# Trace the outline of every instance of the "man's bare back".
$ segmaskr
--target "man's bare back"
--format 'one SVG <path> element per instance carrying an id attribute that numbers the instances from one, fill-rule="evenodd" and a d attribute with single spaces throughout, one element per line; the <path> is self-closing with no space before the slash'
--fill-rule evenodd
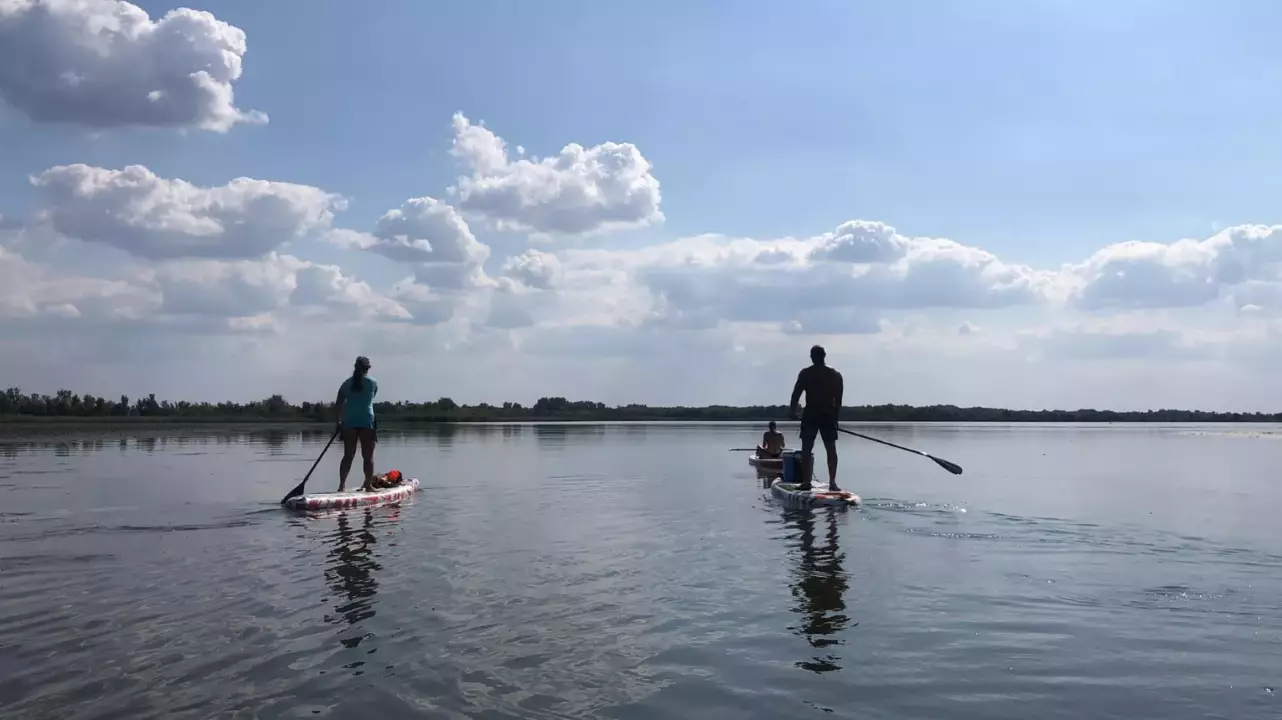
<path id="1" fill-rule="evenodd" d="M 804 419 L 836 419 L 841 403 L 844 387 L 843 377 L 839 371 L 825 365 L 811 365 L 801 370 L 798 375 L 796 386 L 806 397 L 805 406 L 802 414 Z"/>

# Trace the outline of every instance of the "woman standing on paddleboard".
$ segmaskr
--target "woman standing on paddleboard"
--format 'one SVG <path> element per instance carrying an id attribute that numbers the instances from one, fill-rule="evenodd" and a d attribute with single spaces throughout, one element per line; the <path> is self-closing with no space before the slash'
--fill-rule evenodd
<path id="1" fill-rule="evenodd" d="M 376 441 L 376 421 L 373 406 L 378 387 L 377 381 L 367 375 L 371 365 L 367 357 L 361 356 L 356 359 L 352 376 L 344 380 L 337 393 L 336 406 L 339 428 L 344 447 L 344 453 L 340 465 L 340 479 L 338 491 L 344 492 L 347 477 L 359 442 L 363 461 L 364 479 L 361 490 L 366 491 L 373 490 L 374 466 L 373 458 Z"/>

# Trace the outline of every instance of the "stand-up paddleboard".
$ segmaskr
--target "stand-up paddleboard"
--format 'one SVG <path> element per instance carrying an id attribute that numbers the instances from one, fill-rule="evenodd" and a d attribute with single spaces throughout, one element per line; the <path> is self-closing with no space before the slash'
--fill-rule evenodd
<path id="1" fill-rule="evenodd" d="M 849 491 L 843 490 L 831 491 L 821 487 L 814 487 L 808 490 L 801 489 L 801 485 L 794 483 L 787 483 L 780 479 L 774 481 L 771 485 L 771 493 L 787 507 L 804 508 L 821 506 L 858 507 L 861 503 L 859 496 Z"/>
<path id="2" fill-rule="evenodd" d="M 758 455 L 756 451 L 747 459 L 749 464 L 762 470 L 778 472 L 782 470 L 784 458 L 798 451 L 797 450 L 785 448 L 781 453 L 780 457 L 765 457 Z"/>
<path id="3" fill-rule="evenodd" d="M 754 454 L 748 458 L 749 464 L 761 470 L 776 471 L 781 471 L 783 462 L 782 458 L 775 458 L 761 457 Z"/>
<path id="4" fill-rule="evenodd" d="M 395 486 L 368 491 L 361 490 L 342 492 L 316 493 L 301 495 L 290 498 L 284 502 L 285 507 L 294 510 L 323 510 L 362 507 L 370 507 L 395 503 L 406 499 L 420 488 L 420 481 L 416 478 L 406 478 Z"/>

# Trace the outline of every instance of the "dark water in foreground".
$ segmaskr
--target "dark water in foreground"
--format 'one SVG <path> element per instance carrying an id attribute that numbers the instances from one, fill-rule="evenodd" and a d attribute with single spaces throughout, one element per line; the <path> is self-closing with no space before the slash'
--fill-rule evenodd
<path id="1" fill-rule="evenodd" d="M 1282 717 L 1282 439 L 1189 433 L 1190 428 L 864 426 L 862 431 L 948 457 L 967 469 L 959 478 L 918 457 L 843 435 L 841 478 L 867 502 L 859 511 L 784 511 L 771 500 L 741 452 L 761 434 L 758 426 L 613 426 L 503 426 L 383 436 L 378 463 L 424 478 L 425 489 L 408 505 L 311 519 L 290 515 L 274 504 L 307 469 L 327 438 L 292 431 L 0 445 L 0 716 L 18 718 L 287 717 L 580 718 L 1271 718 Z M 332 489 L 339 454 L 330 449 L 310 487 Z"/>

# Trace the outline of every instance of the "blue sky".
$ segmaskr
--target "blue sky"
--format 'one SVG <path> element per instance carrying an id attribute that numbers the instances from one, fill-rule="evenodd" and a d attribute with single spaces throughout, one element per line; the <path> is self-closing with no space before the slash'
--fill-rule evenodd
<path id="1" fill-rule="evenodd" d="M 216 184 L 242 174 L 316 184 L 354 198 L 348 217 L 369 223 L 412 188 L 435 193 L 454 176 L 444 152 L 452 112 L 462 110 L 536 153 L 552 153 L 571 140 L 585 145 L 623 137 L 643 148 L 669 191 L 664 231 L 673 235 L 718 232 L 756 236 L 817 233 L 853 216 L 881 219 L 911 232 L 974 242 L 1011 260 L 1034 263 L 1070 261 L 1110 241 L 1202 236 L 1215 223 L 1274 222 L 1282 144 L 1274 142 L 1282 64 L 1269 30 L 1282 12 L 1272 3 L 1123 2 L 1084 10 L 1079 2 L 929 2 L 924 8 L 896 3 L 814 2 L 798 13 L 776 3 L 540 3 L 384 2 L 356 11 L 348 3 L 269 4 L 233 0 L 208 7 L 251 35 L 245 75 L 235 90 L 240 107 L 270 109 L 271 124 L 224 136 L 185 137 L 136 132 L 123 137 L 68 139 L 60 130 L 5 132 L 2 148 L 11 165 L 34 172 L 54 162 L 142 163 L 163 175 Z M 27 193 L 18 174 L 4 177 L 5 207 Z M 182 4 L 140 2 L 153 17 Z"/>
<path id="2" fill-rule="evenodd" d="M 1125 2 L 1087 6 L 1072 2 L 783 3 L 466 3 L 462 2 L 270 3 L 235 1 L 195 5 L 247 33 L 244 75 L 233 83 L 237 108 L 267 112 L 268 124 L 240 124 L 226 132 L 146 127 L 96 129 L 38 122 L 10 107 L 0 113 L 0 214 L 29 219 L 40 197 L 27 178 L 55 165 L 79 163 L 108 169 L 141 164 L 157 175 L 213 188 L 241 176 L 313 186 L 349 199 L 334 225 L 367 233 L 387 210 L 419 195 L 440 198 L 464 171 L 450 152 L 455 111 L 537 157 L 555 156 L 566 144 L 632 143 L 661 183 L 663 220 L 616 232 L 560 241 L 550 249 L 631 251 L 710 232 L 753 239 L 814 238 L 854 219 L 887 223 L 905 236 L 945 238 L 1048 273 L 1122 241 L 1204 240 L 1226 226 L 1277 223 L 1282 151 L 1275 139 L 1282 57 L 1271 34 L 1282 14 L 1276 3 Z M 313 235 L 288 247 L 306 261 L 333 264 L 380 291 L 407 273 L 378 255 L 353 252 Z M 496 275 L 505 260 L 539 244 L 521 232 L 501 232 L 469 219 L 472 233 L 491 249 L 484 270 Z M 1043 322 L 1039 311 L 1015 306 L 987 327 Z M 64 267 L 99 263 L 99 256 L 77 252 L 49 260 Z M 972 317 L 973 311 L 937 308 L 923 322 Z M 154 21 L 179 4 L 138 2 Z M 1217 315 L 1211 329 L 1242 329 Z M 1159 321 L 1147 315 L 1130 319 L 1141 328 Z M 1209 327 L 1189 314 L 1182 327 Z"/>

